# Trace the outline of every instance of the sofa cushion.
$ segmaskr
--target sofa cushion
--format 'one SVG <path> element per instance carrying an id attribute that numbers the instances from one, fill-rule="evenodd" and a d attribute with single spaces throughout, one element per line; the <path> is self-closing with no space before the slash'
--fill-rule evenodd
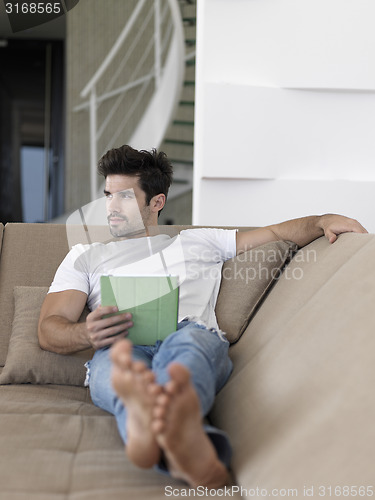
<path id="1" fill-rule="evenodd" d="M 13 287 L 18 286 L 50 286 L 56 270 L 68 251 L 68 245 L 65 224 L 21 224 L 7 224 L 4 230 L 3 241 L 1 250 L 0 269 L 1 278 L 0 283 L 0 302 L 1 318 L 0 341 L 0 366 L 4 366 L 7 353 L 12 327 L 12 322 L 14 314 L 14 308 Z"/>
<path id="2" fill-rule="evenodd" d="M 83 385 L 85 380 L 85 370 L 84 363 L 93 356 L 92 349 L 70 355 L 62 355 L 42 350 L 39 345 L 37 332 L 40 309 L 47 292 L 48 287 L 32 287 L 16 286 L 14 290 L 15 310 L 11 336 L 5 366 L 0 376 L 0 384 L 21 384 L 25 383 L 38 384 L 44 384 Z M 80 319 L 81 322 L 88 313 L 86 309 Z"/>
<path id="3" fill-rule="evenodd" d="M 140 470 L 127 459 L 114 417 L 91 403 L 88 390 L 82 387 L 49 385 L 0 386 L 0 441 L 1 445 L 0 468 L 1 500 L 116 500 L 128 498 L 142 500 L 148 498 L 155 500 L 165 500 L 165 487 L 172 484 L 174 489 L 181 486 L 181 482 L 152 470 Z"/>
<path id="4" fill-rule="evenodd" d="M 219 326 L 227 335 L 228 340 L 232 343 L 236 342 L 243 333 L 266 295 L 279 278 L 285 265 L 297 250 L 298 246 L 294 242 L 276 241 L 255 248 L 239 255 L 225 262 L 222 271 L 222 279 L 216 306 L 216 314 Z"/>

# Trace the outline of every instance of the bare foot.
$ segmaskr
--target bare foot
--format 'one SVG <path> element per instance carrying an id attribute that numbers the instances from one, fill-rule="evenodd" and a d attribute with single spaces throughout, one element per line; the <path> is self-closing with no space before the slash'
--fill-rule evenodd
<path id="1" fill-rule="evenodd" d="M 149 370 L 142 361 L 132 361 L 132 343 L 124 338 L 116 342 L 111 349 L 111 358 L 113 362 L 112 377 L 112 384 L 116 392 L 122 400 L 127 410 L 126 430 L 127 434 L 126 453 L 131 461 L 139 467 L 144 468 L 149 468 L 159 462 L 161 455 L 161 450 L 151 429 L 152 413 L 156 398 L 162 391 L 162 387 L 156 384 L 153 372 Z"/>
<path id="2" fill-rule="evenodd" d="M 219 488 L 229 483 L 229 474 L 223 463 L 219 460 L 215 449 L 203 428 L 199 400 L 195 390 L 190 380 L 190 373 L 184 366 L 177 363 L 171 363 L 169 370 L 171 380 L 165 385 L 164 390 L 157 398 L 153 413 L 153 421 L 152 426 L 156 439 L 162 450 L 172 476 L 185 481 L 192 487 L 204 486 L 212 488 Z"/>

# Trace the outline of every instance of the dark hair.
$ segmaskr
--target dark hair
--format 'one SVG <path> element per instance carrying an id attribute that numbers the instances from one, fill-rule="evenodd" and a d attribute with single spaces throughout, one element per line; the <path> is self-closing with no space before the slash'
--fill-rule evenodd
<path id="1" fill-rule="evenodd" d="M 165 153 L 159 152 L 154 148 L 150 151 L 142 150 L 139 151 L 127 145 L 109 150 L 98 162 L 98 173 L 106 178 L 109 175 L 120 175 L 137 176 L 139 180 L 139 185 L 146 195 L 146 204 L 148 205 L 153 197 L 158 194 L 162 193 L 167 197 L 172 180 L 173 174 L 173 169 Z"/>

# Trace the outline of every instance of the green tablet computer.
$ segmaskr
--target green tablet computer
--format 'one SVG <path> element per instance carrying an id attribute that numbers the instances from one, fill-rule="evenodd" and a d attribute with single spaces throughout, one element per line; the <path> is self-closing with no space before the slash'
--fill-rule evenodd
<path id="1" fill-rule="evenodd" d="M 171 333 L 177 330 L 179 294 L 178 277 L 174 276 L 140 276 L 134 277 L 126 276 L 101 276 L 101 305 L 106 306 L 117 306 L 119 310 L 117 314 L 128 312 L 132 314 L 133 325 L 129 330 L 128 338 L 136 345 L 153 345 L 158 340 L 163 340 Z"/>

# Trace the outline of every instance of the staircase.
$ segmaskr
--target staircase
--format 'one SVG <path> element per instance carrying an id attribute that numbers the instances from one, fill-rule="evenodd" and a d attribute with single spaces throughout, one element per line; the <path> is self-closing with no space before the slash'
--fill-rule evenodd
<path id="1" fill-rule="evenodd" d="M 109 149 L 127 143 L 138 149 L 152 146 L 165 151 L 172 162 L 175 171 L 174 180 L 169 195 L 168 206 L 163 213 L 164 223 L 191 223 L 191 205 L 193 173 L 194 103 L 195 79 L 195 41 L 196 9 L 195 0 L 138 0 L 134 5 L 124 27 L 110 50 L 80 94 L 82 101 L 73 111 L 88 113 L 90 144 L 90 189 L 92 202 L 101 196 L 103 190 L 98 184 L 100 180 L 96 173 L 97 159 Z M 127 63 L 134 59 L 133 66 Z M 173 219 L 167 213 L 173 213 Z"/>
<path id="2" fill-rule="evenodd" d="M 174 118 L 166 133 L 165 137 L 160 147 L 169 157 L 174 167 L 174 181 L 170 192 L 167 206 L 161 216 L 160 223 L 187 224 L 191 223 L 191 203 L 193 179 L 194 133 L 195 76 L 196 17 L 196 0 L 179 0 L 184 29 L 185 45 L 185 71 L 183 87 L 177 110 Z"/>
<path id="3" fill-rule="evenodd" d="M 194 106 L 195 84 L 195 64 L 196 8 L 195 1 L 191 2 L 180 0 L 180 6 L 184 29 L 186 57 L 185 66 L 185 75 L 183 88 L 177 112 L 174 120 L 167 131 L 166 136 L 162 144 L 162 148 L 175 163 L 193 166 L 194 126 Z"/>

